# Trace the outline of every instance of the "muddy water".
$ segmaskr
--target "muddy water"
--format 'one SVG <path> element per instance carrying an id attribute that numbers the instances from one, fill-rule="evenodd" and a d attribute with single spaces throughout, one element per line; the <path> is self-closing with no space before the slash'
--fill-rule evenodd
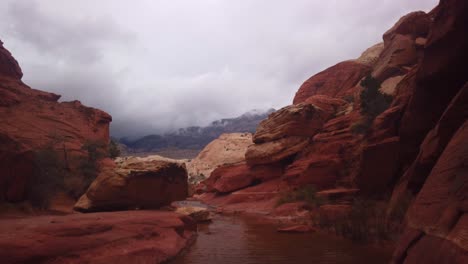
<path id="1" fill-rule="evenodd" d="M 276 232 L 276 226 L 261 219 L 244 216 L 221 216 L 217 215 L 211 224 L 205 224 L 199 225 L 199 235 L 194 245 L 171 263 L 176 264 L 208 264 L 212 263 L 231 264 L 248 264 L 305 263 L 309 264 L 340 263 L 344 264 L 353 263 L 389 263 L 391 251 L 366 245 L 357 244 L 350 241 L 316 233 L 298 234 L 280 233 Z"/>

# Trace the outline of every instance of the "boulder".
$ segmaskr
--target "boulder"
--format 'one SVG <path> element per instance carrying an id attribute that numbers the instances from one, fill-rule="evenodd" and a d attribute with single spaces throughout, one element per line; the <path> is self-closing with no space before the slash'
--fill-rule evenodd
<path id="1" fill-rule="evenodd" d="M 301 104 L 291 105 L 283 108 L 269 115 L 269 117 L 261 122 L 257 128 L 256 132 L 253 137 L 253 142 L 259 144 L 293 136 L 306 137 L 310 137 L 316 134 L 319 129 L 323 126 L 332 113 L 328 112 L 328 113 L 312 104 L 302 103 Z"/>
<path id="2" fill-rule="evenodd" d="M 309 138 L 303 137 L 293 136 L 295 137 L 288 137 L 260 144 L 254 144 L 249 146 L 245 155 L 246 160 L 247 164 L 252 165 L 266 164 L 275 163 L 288 158 L 294 155 L 303 149 L 309 142 Z"/>
<path id="3" fill-rule="evenodd" d="M 190 217 L 196 221 L 198 223 L 211 221 L 212 218 L 210 212 L 207 208 L 203 207 L 193 206 L 181 206 L 183 207 L 178 207 L 175 211 L 176 213 L 186 215 Z"/>
<path id="4" fill-rule="evenodd" d="M 172 201 L 183 200 L 187 197 L 188 188 L 187 177 L 187 172 L 184 164 L 155 159 L 142 161 L 126 161 L 118 164 L 114 164 L 109 159 L 96 179 L 82 197 L 78 201 L 75 205 L 75 210 L 84 212 L 122 210 L 126 209 L 145 208 L 158 208 L 165 205 L 169 205 Z"/>
<path id="5" fill-rule="evenodd" d="M 30 217 L 19 219 L 0 219 L 0 258 L 3 263 L 141 263 L 164 263 L 173 258 L 191 243 L 195 237 L 196 231 L 196 224 L 189 218 L 172 212 L 150 211 L 127 211 L 120 212 L 85 214 L 73 214 L 62 216 L 48 216 Z"/>
<path id="6" fill-rule="evenodd" d="M 360 80 L 370 72 L 370 66 L 359 62 L 351 60 L 339 63 L 311 77 L 302 84 L 294 97 L 293 104 L 298 104 L 306 101 L 310 96 L 317 95 L 325 95 L 333 97 L 340 97 L 352 93 L 353 88 L 357 85 Z"/>

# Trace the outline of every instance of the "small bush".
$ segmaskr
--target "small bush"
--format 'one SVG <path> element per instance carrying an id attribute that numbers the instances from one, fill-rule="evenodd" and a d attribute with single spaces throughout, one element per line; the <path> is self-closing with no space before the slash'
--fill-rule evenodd
<path id="1" fill-rule="evenodd" d="M 28 192 L 28 199 L 34 207 L 45 209 L 49 206 L 51 200 L 54 194 L 61 189 L 63 189 L 65 176 L 67 172 L 64 166 L 65 165 L 51 145 L 45 148 L 40 150 L 35 153 L 36 172 L 29 183 Z"/>
<path id="2" fill-rule="evenodd" d="M 385 210 L 385 206 L 380 205 L 375 202 L 361 199 L 355 199 L 352 204 L 352 208 L 349 214 L 338 220 L 332 222 L 320 215 L 318 217 L 318 223 L 321 228 L 330 228 L 338 235 L 350 239 L 354 241 L 365 242 L 376 240 L 378 241 L 390 239 L 392 233 L 391 224 L 388 220 Z"/>
<path id="3" fill-rule="evenodd" d="M 377 116 L 381 113 L 385 111 L 390 105 L 392 101 L 392 96 L 384 94 L 380 92 L 381 83 L 370 75 L 369 75 L 361 81 L 361 85 L 364 89 L 362 90 L 360 95 L 361 113 L 368 119 L 372 121 Z"/>
<path id="4" fill-rule="evenodd" d="M 119 157 L 121 154 L 121 152 L 119 148 L 118 147 L 117 143 L 113 140 L 111 140 L 108 147 L 109 155 L 109 157 L 113 159 Z"/>
<path id="5" fill-rule="evenodd" d="M 82 183 L 80 187 L 78 184 L 74 184 L 71 186 L 76 186 L 72 189 L 68 190 L 68 193 L 74 197 L 77 198 L 83 194 L 95 178 L 96 178 L 99 171 L 97 161 L 102 158 L 106 156 L 104 151 L 106 146 L 103 142 L 98 142 L 88 141 L 82 146 L 82 150 L 85 150 L 88 154 L 86 158 L 81 161 L 79 169 L 82 176 Z"/>
<path id="6" fill-rule="evenodd" d="M 277 206 L 281 205 L 282 204 L 303 201 L 312 205 L 318 206 L 324 203 L 324 201 L 316 196 L 316 189 L 314 186 L 310 185 L 306 185 L 295 190 L 282 193 L 280 197 L 277 202 Z"/>

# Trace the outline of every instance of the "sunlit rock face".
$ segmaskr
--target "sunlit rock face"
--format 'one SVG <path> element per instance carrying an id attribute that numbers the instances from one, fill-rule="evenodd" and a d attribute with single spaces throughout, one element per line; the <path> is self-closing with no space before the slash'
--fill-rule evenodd
<path id="1" fill-rule="evenodd" d="M 33 89 L 29 87 L 21 81 L 22 72 L 17 62 L 0 41 L 0 117 L 2 121 L 0 127 L 0 200 L 16 202 L 26 199 L 35 200 L 37 196 L 33 193 L 51 192 L 48 194 L 43 194 L 52 196 L 56 190 L 38 187 L 38 183 L 50 181 L 40 170 L 46 167 L 52 167 L 65 173 L 62 185 L 69 189 L 83 190 L 87 187 L 88 181 L 83 172 L 83 163 L 90 159 L 89 146 L 93 145 L 93 151 L 105 155 L 109 138 L 109 124 L 112 120 L 111 116 L 100 110 L 84 106 L 79 101 L 67 102 L 58 102 L 60 95 Z"/>
<path id="2" fill-rule="evenodd" d="M 197 156 L 197 157 L 186 163 L 189 177 L 195 177 L 199 176 L 202 178 L 208 178 L 215 169 L 223 165 L 233 164 L 244 161 L 245 159 L 244 155 L 249 145 L 253 144 L 252 139 L 252 134 L 248 133 L 226 133 L 209 143 Z"/>

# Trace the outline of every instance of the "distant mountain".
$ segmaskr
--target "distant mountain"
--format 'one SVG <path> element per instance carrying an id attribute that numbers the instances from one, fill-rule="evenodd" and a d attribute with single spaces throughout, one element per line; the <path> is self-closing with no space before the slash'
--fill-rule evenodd
<path id="1" fill-rule="evenodd" d="M 269 114 L 275 111 L 275 109 L 270 109 L 266 111 L 258 110 L 253 110 L 235 118 L 228 118 L 215 121 L 205 127 L 193 126 L 185 128 L 182 128 L 174 132 L 161 135 L 154 134 L 145 136 L 135 140 L 131 140 L 123 138 L 118 141 L 125 146 L 128 153 L 151 152 L 157 152 L 166 149 L 188 149 L 201 150 L 209 143 L 224 133 L 245 132 L 254 133 L 258 124 L 263 120 L 267 118 Z"/>

